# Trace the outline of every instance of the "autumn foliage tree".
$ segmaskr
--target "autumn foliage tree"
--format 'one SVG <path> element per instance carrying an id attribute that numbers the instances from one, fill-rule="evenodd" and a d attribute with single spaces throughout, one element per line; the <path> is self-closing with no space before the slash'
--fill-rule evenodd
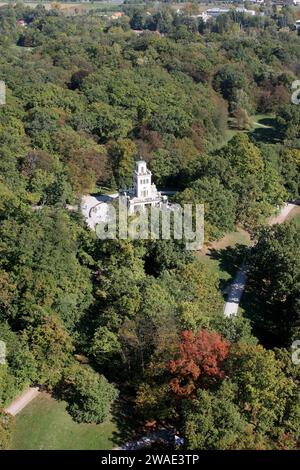
<path id="1" fill-rule="evenodd" d="M 222 366 L 229 353 L 230 343 L 222 338 L 218 333 L 205 330 L 200 330 L 194 333 L 188 330 L 181 333 L 181 339 L 178 347 L 179 353 L 178 358 L 168 363 L 168 369 L 174 377 L 170 382 L 171 390 L 180 397 L 186 397 L 188 398 L 193 396 L 198 385 L 206 387 L 224 377 L 224 373 Z"/>

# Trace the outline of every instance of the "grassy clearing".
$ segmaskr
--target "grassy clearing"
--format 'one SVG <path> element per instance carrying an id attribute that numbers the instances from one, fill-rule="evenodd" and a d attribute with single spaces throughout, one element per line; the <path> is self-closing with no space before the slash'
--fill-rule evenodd
<path id="1" fill-rule="evenodd" d="M 229 128 L 225 131 L 223 139 L 217 147 L 217 148 L 221 148 L 227 144 L 235 135 L 239 133 L 244 132 L 248 134 L 252 137 L 258 142 L 263 142 L 274 143 L 278 141 L 278 137 L 276 132 L 275 119 L 275 114 L 257 114 L 250 116 L 250 128 L 243 130 L 232 127 L 229 126 L 233 125 L 232 120 L 230 117 L 228 122 Z"/>
<path id="2" fill-rule="evenodd" d="M 250 245 L 250 239 L 249 234 L 245 231 L 241 229 L 227 234 L 223 238 L 218 241 L 214 242 L 207 246 L 197 253 L 197 255 L 202 262 L 213 272 L 217 274 L 221 283 L 226 283 L 231 280 L 233 275 L 236 273 L 236 269 L 239 265 L 238 263 L 240 256 L 240 250 L 242 254 L 243 248 Z M 300 227 L 300 205 L 291 211 L 286 222 L 293 221 Z"/>
<path id="3" fill-rule="evenodd" d="M 211 243 L 209 247 L 205 247 L 202 251 L 197 254 L 200 259 L 213 273 L 217 274 L 220 282 L 220 287 L 223 288 L 228 282 L 232 280 L 241 261 L 242 252 L 245 247 L 249 246 L 250 242 L 249 234 L 242 230 L 237 230 L 237 231 L 226 234 L 221 240 Z"/>
<path id="4" fill-rule="evenodd" d="M 108 422 L 100 425 L 88 424 L 79 424 L 73 421 L 71 417 L 66 410 L 66 403 L 62 401 L 58 401 L 46 393 L 42 393 L 27 406 L 21 413 L 16 416 L 13 436 L 12 449 L 15 450 L 88 450 L 109 450 L 116 446 L 113 436 L 117 430 L 115 424 Z"/>
<path id="5" fill-rule="evenodd" d="M 257 114 L 250 117 L 251 123 L 251 128 L 248 132 L 254 140 L 258 142 L 274 144 L 273 143 L 279 142 L 277 129 L 276 128 L 276 122 L 275 115 L 271 114 Z"/>
<path id="6" fill-rule="evenodd" d="M 275 119 L 275 115 L 271 113 L 267 114 L 260 114 L 252 115 L 250 118 L 252 126 L 253 129 L 263 127 L 273 127 L 274 122 L 272 121 Z"/>
<path id="7" fill-rule="evenodd" d="M 108 7 L 114 5 L 121 5 L 123 2 L 123 0 L 109 0 L 107 1 L 97 1 L 93 3 L 85 2 L 77 1 L 79 2 L 57 2 L 59 8 L 75 7 L 78 6 L 83 7 L 86 9 L 92 9 L 104 7 Z M 51 9 L 57 3 L 51 0 L 47 1 L 43 0 L 39 1 L 26 1 L 26 0 L 22 2 L 27 6 L 34 8 L 38 5 L 42 4 L 47 9 Z M 8 1 L 0 2 L 0 6 L 5 5 L 10 3 Z"/>
<path id="8" fill-rule="evenodd" d="M 295 223 L 296 223 L 299 228 L 300 228 L 300 213 L 293 219 Z"/>
<path id="9" fill-rule="evenodd" d="M 299 206 L 295 208 L 294 208 L 289 215 L 288 220 L 289 221 L 293 221 L 300 229 L 300 206 Z"/>
<path id="10" fill-rule="evenodd" d="M 235 129 L 227 129 L 224 134 L 224 138 L 220 141 L 219 145 L 216 146 L 216 149 L 222 148 L 222 147 L 226 146 L 231 139 L 238 133 L 241 132 L 245 132 Z"/>

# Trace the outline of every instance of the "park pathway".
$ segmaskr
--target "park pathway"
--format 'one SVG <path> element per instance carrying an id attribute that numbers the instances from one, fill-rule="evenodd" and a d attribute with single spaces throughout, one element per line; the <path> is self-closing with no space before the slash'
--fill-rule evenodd
<path id="1" fill-rule="evenodd" d="M 225 317 L 229 317 L 237 314 L 239 306 L 240 301 L 244 291 L 247 280 L 247 265 L 246 261 L 244 261 L 237 273 L 231 285 L 228 290 L 228 295 L 227 300 L 225 304 L 223 313 Z M 298 205 L 293 203 L 286 203 L 281 209 L 278 215 L 270 218 L 268 224 L 273 225 L 283 223 L 287 219 L 290 214 Z"/>
<path id="2" fill-rule="evenodd" d="M 31 387 L 26 390 L 12 402 L 9 406 L 4 409 L 5 412 L 13 416 L 14 416 L 18 413 L 25 407 L 40 393 L 38 387 Z"/>

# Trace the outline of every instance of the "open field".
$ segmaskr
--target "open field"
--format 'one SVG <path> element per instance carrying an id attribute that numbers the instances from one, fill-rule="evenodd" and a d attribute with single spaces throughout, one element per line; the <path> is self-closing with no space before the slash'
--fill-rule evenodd
<path id="1" fill-rule="evenodd" d="M 240 229 L 238 230 L 227 234 L 220 240 L 212 243 L 197 254 L 200 259 L 210 270 L 218 275 L 221 289 L 223 289 L 228 282 L 232 280 L 241 261 L 243 248 L 248 246 L 250 243 L 250 238 L 248 233 Z"/>
<path id="2" fill-rule="evenodd" d="M 79 10 L 91 10 L 96 9 L 100 10 L 115 11 L 123 2 L 123 0 L 110 0 L 101 2 L 97 1 L 93 3 L 91 2 L 57 2 L 53 1 L 48 1 L 26 2 L 22 2 L 29 7 L 34 8 L 38 5 L 44 5 L 45 9 L 48 10 L 52 9 L 54 4 L 61 10 L 66 12 L 68 11 L 72 11 L 76 8 Z M 8 2 L 0 2 L 0 7 L 4 5 L 8 4 Z"/>
<path id="3" fill-rule="evenodd" d="M 38 397 L 33 400 L 25 409 L 16 416 L 13 437 L 12 449 L 15 450 L 80 450 L 101 450 L 110 449 L 116 446 L 113 440 L 113 435 L 116 430 L 116 427 L 111 421 L 100 425 L 88 424 L 79 424 L 73 421 L 71 417 L 66 410 L 66 403 L 62 401 L 57 401 L 48 394 L 42 392 Z"/>
<path id="4" fill-rule="evenodd" d="M 70 6 L 83 5 L 87 7 L 94 8 L 95 8 L 100 5 L 119 5 L 123 3 L 123 0 L 111 0 L 90 2 L 85 1 L 63 2 L 59 1 L 55 2 L 55 0 L 43 1 L 45 0 L 37 1 L 24 1 L 24 0 L 20 3 L 23 3 L 28 6 L 32 7 L 43 4 L 47 8 L 51 9 L 51 5 L 58 4 L 61 6 Z M 4 2 L 0 2 L 0 6 L 11 3 L 13 2 L 8 2 L 2 1 Z"/>
<path id="5" fill-rule="evenodd" d="M 220 144 L 218 145 L 218 149 L 224 146 L 237 134 L 241 132 L 245 132 L 255 139 L 257 142 L 276 143 L 278 140 L 278 138 L 275 126 L 275 116 L 272 114 L 259 114 L 250 116 L 250 128 L 247 130 L 243 130 L 232 127 L 230 128 L 231 123 L 232 119 L 230 118 L 228 123 L 229 127 L 225 132 L 224 137 Z"/>
<path id="6" fill-rule="evenodd" d="M 251 124 L 252 122 L 251 128 L 248 132 L 254 140 L 258 142 L 267 143 L 274 143 L 279 142 L 278 133 L 276 129 L 276 123 L 275 116 L 271 114 L 262 114 L 258 115 L 251 116 Z"/>
<path id="7" fill-rule="evenodd" d="M 34 8 L 38 5 L 44 5 L 47 10 L 52 9 L 54 4 L 61 10 L 65 12 L 73 12 L 75 8 L 79 11 L 96 9 L 111 12 L 116 11 L 124 2 L 124 0 L 120 0 L 88 1 L 89 0 L 74 2 L 76 1 L 67 2 L 51 0 L 47 1 L 43 0 L 39 1 L 22 1 L 27 6 Z M 238 4 L 231 5 L 231 4 L 221 2 L 211 3 L 206 3 L 204 2 L 197 5 L 197 13 L 199 14 L 205 11 L 209 8 L 221 8 L 230 9 L 235 8 Z M 173 3 L 169 3 L 168 6 L 175 10 L 187 7 L 187 3 L 178 3 L 174 1 Z M 165 2 L 154 2 L 150 5 L 147 3 L 149 10 L 157 9 L 166 5 Z M 145 1 L 141 0 L 133 5 L 138 6 L 146 5 Z M 0 7 L 13 2 L 4 2 L 0 2 Z M 240 5 L 243 5 L 242 1 Z"/>
<path id="8" fill-rule="evenodd" d="M 300 229 L 300 206 L 294 208 L 290 213 L 287 219 L 287 221 L 289 221 L 293 220 L 299 227 Z"/>
<path id="9" fill-rule="evenodd" d="M 300 212 L 293 218 L 295 219 L 293 219 L 295 223 L 296 223 L 300 230 Z"/>

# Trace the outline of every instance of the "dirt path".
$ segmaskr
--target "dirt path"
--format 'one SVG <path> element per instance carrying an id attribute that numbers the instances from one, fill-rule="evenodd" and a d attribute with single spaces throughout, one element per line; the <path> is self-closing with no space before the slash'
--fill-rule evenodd
<path id="1" fill-rule="evenodd" d="M 4 410 L 5 412 L 10 414 L 14 416 L 18 413 L 26 406 L 40 393 L 38 388 L 36 387 L 31 387 L 26 390 L 18 397 L 7 407 Z"/>
<path id="2" fill-rule="evenodd" d="M 251 124 L 254 126 L 258 127 L 263 128 L 269 129 L 273 127 L 271 126 L 262 124 L 258 122 L 254 121 Z"/>
<path id="3" fill-rule="evenodd" d="M 231 285 L 228 290 L 228 295 L 226 303 L 225 303 L 223 312 L 224 316 L 228 317 L 233 315 L 237 315 L 238 310 L 240 301 L 244 291 L 247 280 L 247 267 L 246 263 L 243 263 L 236 275 Z M 274 217 L 270 218 L 268 224 L 271 225 L 280 224 L 291 218 L 292 211 L 298 213 L 299 205 L 291 203 L 286 203 L 281 209 L 278 215 Z"/>
<path id="4" fill-rule="evenodd" d="M 287 219 L 292 211 L 297 210 L 297 209 L 299 206 L 295 204 L 291 203 L 286 203 L 282 208 L 280 212 L 277 216 L 270 218 L 268 223 L 271 225 L 280 224 L 287 220 Z"/>

